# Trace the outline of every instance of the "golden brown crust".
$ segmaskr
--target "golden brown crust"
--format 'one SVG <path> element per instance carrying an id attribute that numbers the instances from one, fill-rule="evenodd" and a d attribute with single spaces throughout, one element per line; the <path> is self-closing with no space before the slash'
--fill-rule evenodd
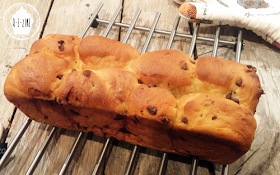
<path id="1" fill-rule="evenodd" d="M 197 80 L 195 83 L 196 88 L 196 92 L 202 92 L 213 93 L 213 94 L 226 97 L 228 94 L 232 93 L 230 100 L 238 100 L 241 105 L 249 109 L 251 113 L 255 113 L 256 107 L 261 94 L 264 93 L 260 85 L 259 79 L 256 73 L 256 70 L 251 66 L 244 65 L 233 61 L 220 59 L 215 57 L 208 56 L 199 58 L 196 63 L 196 70 Z"/>
<path id="2" fill-rule="evenodd" d="M 89 70 L 79 71 L 74 71 L 62 77 L 60 86 L 55 92 L 58 102 L 62 104 L 70 104 L 74 106 L 93 108 L 115 112 L 122 115 L 126 112 L 126 106 L 124 102 L 127 99 L 137 83 L 136 77 L 130 72 L 125 71 L 112 68 L 114 69 L 101 69 L 94 72 Z"/>
<path id="3" fill-rule="evenodd" d="M 123 69 L 127 67 L 130 63 L 133 60 L 137 58 L 140 54 L 137 50 L 130 46 L 131 45 L 121 43 L 117 41 L 112 40 L 99 36 L 89 36 L 87 37 L 82 39 L 82 40 L 78 48 L 78 50 L 80 57 L 84 64 L 84 69 L 98 69 L 112 67 Z"/>
<path id="4" fill-rule="evenodd" d="M 238 145 L 240 150 L 246 151 L 250 148 L 250 144 L 242 145 L 247 142 L 245 140 L 253 141 L 254 135 L 254 131 L 250 128 L 256 128 L 256 122 L 252 114 L 249 110 L 234 102 L 215 95 L 202 93 L 191 93 L 193 94 L 186 95 L 181 98 L 178 103 L 178 116 L 175 123 L 176 127 L 174 128 L 184 129 L 195 133 L 202 134 L 206 136 L 210 136 L 215 137 L 224 141 L 228 143 Z M 229 134 L 233 137 L 228 137 Z M 237 110 L 234 112 L 232 111 Z"/>
<path id="5" fill-rule="evenodd" d="M 93 36 L 82 39 L 74 36 L 54 35 L 49 35 L 34 43 L 28 56 L 14 66 L 7 77 L 4 87 L 4 93 L 7 99 L 33 120 L 63 128 L 87 132 L 93 131 L 96 135 L 115 138 L 143 146 L 186 156 L 195 155 L 206 160 L 222 164 L 231 163 L 240 157 L 249 149 L 253 139 L 256 126 L 256 122 L 253 116 L 262 91 L 259 80 L 254 67 L 213 57 L 202 57 L 195 61 L 188 55 L 176 50 L 163 50 L 146 53 L 140 56 L 139 52 L 128 45 L 98 36 Z"/>
<path id="6" fill-rule="evenodd" d="M 212 159 L 213 162 L 223 162 L 227 164 L 231 163 L 237 159 L 248 151 L 254 138 L 254 132 L 256 128 L 256 122 L 251 112 L 247 109 L 230 100 L 210 94 L 200 93 L 193 93 L 183 96 L 178 103 L 178 114 L 174 125 L 173 134 L 176 139 L 174 139 L 174 149 L 191 155 L 195 154 L 207 160 Z M 189 141 L 188 145 L 182 145 L 185 141 Z M 228 155 L 225 157 L 218 156 L 221 154 Z M 207 145 L 204 143 L 207 142 Z"/>
<path id="7" fill-rule="evenodd" d="M 177 50 L 166 49 L 164 50 L 155 51 L 143 54 L 132 63 L 131 69 L 135 74 L 139 80 L 140 80 L 145 84 L 151 84 L 156 86 L 163 87 L 170 89 L 173 94 L 178 98 L 184 94 L 191 92 L 189 88 L 191 86 L 192 82 L 195 77 L 195 61 L 188 55 L 182 52 Z"/>
<path id="8" fill-rule="evenodd" d="M 53 35 L 48 35 L 45 37 L 34 42 L 31 48 L 30 53 L 31 54 L 38 53 L 42 53 L 64 59 L 72 63 L 75 63 L 76 59 L 77 51 L 76 47 L 78 46 L 81 40 L 79 37 L 70 35 L 65 35 L 51 34 Z"/>
<path id="9" fill-rule="evenodd" d="M 137 86 L 130 96 L 127 102 L 127 115 L 130 120 L 127 120 L 127 130 L 136 135 L 141 139 L 145 140 L 146 139 L 152 141 L 154 147 L 161 148 L 163 144 L 166 146 L 162 147 L 168 150 L 172 150 L 172 142 L 169 133 L 173 126 L 177 111 L 176 106 L 177 101 L 173 95 L 167 90 L 163 88 L 159 87 L 149 87 L 143 84 L 138 86 Z"/>
<path id="10" fill-rule="evenodd" d="M 177 110 L 176 107 L 176 102 L 177 102 L 174 96 L 167 90 L 163 88 L 159 87 L 152 87 L 150 88 L 146 85 L 142 84 L 135 88 L 135 89 L 130 96 L 127 102 L 127 115 L 134 116 L 138 116 L 141 118 L 147 118 L 151 120 L 154 120 L 167 124 L 173 123 L 174 119 L 175 119 Z M 163 117 L 164 115 L 167 121 L 165 123 Z"/>
<path id="11" fill-rule="evenodd" d="M 13 81 L 6 81 L 6 87 L 11 85 L 11 88 L 15 88 L 18 93 L 23 93 L 21 94 L 29 98 L 50 99 L 54 98 L 53 97 L 53 93 L 57 86 L 56 82 L 57 78 L 57 75 L 63 74 L 63 73 L 67 72 L 70 67 L 69 62 L 62 59 L 41 53 L 37 53 L 35 54 L 31 54 L 16 64 L 13 68 L 9 74 L 7 78 Z M 15 92 L 11 92 L 11 96 L 12 94 Z"/>

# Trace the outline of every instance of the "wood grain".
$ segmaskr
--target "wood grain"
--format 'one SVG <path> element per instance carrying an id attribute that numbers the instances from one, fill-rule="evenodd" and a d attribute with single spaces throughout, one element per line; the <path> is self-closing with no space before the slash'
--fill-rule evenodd
<path id="1" fill-rule="evenodd" d="M 38 32 L 32 37 L 26 40 L 18 40 L 13 38 L 6 32 L 4 27 L 0 27 L 0 34 L 1 32 L 0 39 L 1 42 L 0 47 L 0 56 L 1 54 L 0 63 L 0 109 L 1 113 L 0 118 L 1 123 L 3 124 L 5 128 L 8 126 L 8 119 L 12 116 L 14 108 L 12 104 L 7 101 L 3 93 L 5 79 L 12 66 L 27 55 L 29 52 L 30 48 L 34 41 L 38 39 L 48 12 L 49 8 L 51 4 L 51 0 L 47 0 L 43 2 L 41 2 L 34 0 L 26 1 L 14 0 L 9 1 L 0 1 L 0 17 L 1 21 L 3 21 L 5 14 L 9 7 L 17 3 L 27 3 L 31 5 L 36 8 L 39 13 L 41 21 L 40 27 Z"/>
<path id="2" fill-rule="evenodd" d="M 150 1 L 146 0 L 144 1 L 135 1 L 132 3 L 129 1 L 124 1 L 124 9 L 122 21 L 124 23 L 130 23 L 136 11 L 140 8 L 142 11 L 136 23 L 136 25 L 150 28 L 158 11 L 161 14 L 156 29 L 168 31 L 171 31 L 176 18 L 178 14 L 178 5 L 171 0 L 167 0 L 163 2 L 159 3 L 156 1 Z M 169 40 L 169 35 L 159 34 L 155 33 L 152 38 L 148 48 L 146 52 L 148 52 L 161 49 L 165 49 Z M 128 43 L 140 51 L 141 51 L 146 40 L 148 32 L 134 30 L 129 38 Z M 189 49 L 189 43 L 190 39 L 182 38 L 184 39 L 175 37 L 172 47 L 183 51 L 187 53 Z M 181 18 L 177 32 L 182 33 L 189 34 L 188 25 L 187 21 Z M 125 31 L 126 30 L 122 29 L 121 38 L 125 36 Z"/>
<path id="3" fill-rule="evenodd" d="M 262 96 L 258 105 L 255 115 L 257 122 L 257 129 L 255 133 L 255 139 L 249 152 L 238 161 L 233 164 L 230 169 L 232 173 L 243 174 L 279 174 L 280 170 L 279 165 L 280 147 L 279 128 L 280 124 L 279 111 L 280 103 L 278 86 L 277 85 L 280 80 L 280 62 L 279 60 L 280 52 L 270 45 L 265 42 L 259 37 L 249 31 L 245 31 L 244 35 L 245 41 L 245 48 L 242 56 L 241 63 L 253 65 L 258 69 L 257 73 L 260 78 L 261 84 L 265 92 Z"/>
<path id="4" fill-rule="evenodd" d="M 46 26 L 44 30 L 43 36 L 52 33 L 79 35 L 86 24 L 91 14 L 99 2 L 97 1 L 66 1 L 61 0 L 59 1 L 55 1 L 52 5 Z M 28 169 L 44 140 L 50 131 L 52 127 L 41 124 L 36 122 L 32 122 L 17 147 L 14 151 L 7 165 L 4 169 L 1 169 L 1 173 L 6 174 L 20 174 L 21 172 L 25 173 Z M 50 143 L 46 151 L 34 173 L 35 174 L 58 174 L 79 132 L 62 130 L 57 133 Z M 86 151 L 80 155 L 75 157 L 74 160 L 68 170 L 74 174 L 78 174 L 82 173 L 90 174 L 99 155 L 101 149 L 103 145 L 104 139 L 96 137 L 91 141 L 87 141 L 84 147 Z M 110 20 L 116 7 L 122 3 L 119 1 L 104 1 L 104 6 L 98 15 L 103 19 Z M 24 121 L 25 116 L 18 110 L 15 116 L 7 141 L 9 145 Z M 98 29 L 94 30 L 90 30 L 87 34 L 96 35 L 101 35 L 106 28 L 106 25 L 100 25 Z M 112 31 L 109 35 L 110 38 L 118 40 L 119 33 L 117 28 L 114 27 Z M 25 43 L 25 50 L 24 54 L 28 54 L 30 47 L 34 40 L 29 43 Z M 16 62 L 25 56 L 21 55 L 18 55 L 18 60 L 14 61 Z M 13 43 L 13 47 L 17 47 L 19 43 Z M 7 53 L 11 54 L 15 50 L 11 50 Z M 12 115 L 13 108 L 8 114 Z M 120 23 L 120 16 L 116 21 Z M 41 3 L 41 7 L 46 9 L 47 6 L 44 7 Z M 85 169 L 83 166 L 90 167 Z M 2 109 L 0 110 L 4 112 L 6 110 Z M 8 104 L 13 107 L 10 103 L 6 102 Z M 37 7 L 35 3 L 33 7 Z M 4 98 L 3 94 L 0 98 Z M 5 61 L 9 60 L 7 57 Z"/>
<path id="5" fill-rule="evenodd" d="M 125 23 L 130 24 L 134 15 L 136 11 L 140 8 L 142 11 L 136 23 L 137 26 L 141 26 L 149 28 L 151 27 L 154 21 L 157 12 L 160 12 L 160 17 L 156 27 L 156 29 L 170 31 L 172 30 L 174 22 L 178 13 L 178 7 L 172 0 L 162 1 L 160 4 L 156 1 L 135 1 L 132 3 L 129 1 L 124 1 L 124 8 L 122 22 Z M 163 153 L 156 150 L 148 149 L 143 149 L 139 157 L 134 173 L 134 175 L 157 174 L 159 167 L 162 154 Z M 158 34 L 156 33 L 153 35 L 146 52 L 162 49 L 166 49 L 169 39 L 169 35 Z M 134 30 L 129 38 L 128 43 L 130 44 L 141 52 L 143 47 L 145 43 L 149 32 L 141 31 Z M 186 39 L 176 38 L 175 37 L 172 47 L 173 48 L 179 49 L 185 52 L 188 52 L 189 46 L 189 42 L 186 42 Z M 174 174 L 173 167 L 181 167 L 175 162 L 170 162 L 167 170 L 167 174 Z M 190 32 L 185 30 L 186 21 L 182 20 L 179 24 L 178 28 L 178 32 L 185 33 Z M 189 171 L 190 165 L 187 165 L 183 168 L 176 170 L 176 174 L 185 174 L 185 172 Z M 122 29 L 121 34 L 121 39 L 126 35 L 126 29 Z M 115 164 L 122 165 L 115 161 Z"/>

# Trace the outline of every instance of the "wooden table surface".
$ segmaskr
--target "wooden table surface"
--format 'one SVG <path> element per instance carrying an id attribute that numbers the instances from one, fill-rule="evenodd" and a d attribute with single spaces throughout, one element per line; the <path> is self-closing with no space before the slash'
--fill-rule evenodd
<path id="1" fill-rule="evenodd" d="M 40 1 L 32 0 L 26 1 L 14 0 L 8 1 L 0 0 L 0 19 L 2 20 L 8 8 L 16 3 L 23 2 L 30 4 L 39 12 L 41 23 L 40 29 L 34 36 L 27 40 L 18 40 L 11 37 L 6 33 L 4 27 L 0 27 L 0 108 L 0 120 L 6 129 L 12 119 L 11 127 L 6 140 L 9 145 L 27 117 L 18 110 L 15 111 L 13 104 L 7 101 L 3 93 L 3 86 L 7 75 L 12 66 L 27 55 L 33 42 L 41 37 L 54 33 L 63 34 L 79 35 L 98 4 L 102 1 L 104 5 L 99 14 L 99 19 L 110 20 L 119 4 L 124 6 L 116 21 L 129 24 L 138 8 L 143 9 L 136 24 L 136 26 L 151 27 L 156 13 L 160 12 L 161 16 L 156 29 L 171 31 L 175 19 L 178 14 L 178 5 L 171 0 L 158 1 L 144 0 L 136 0 L 132 1 L 126 0 L 86 0 L 80 1 L 68 0 L 46 0 Z M 229 166 L 229 174 L 266 174 L 280 174 L 280 140 L 279 136 L 280 112 L 280 102 L 278 84 L 280 80 L 280 50 L 272 46 L 250 31 L 243 30 L 244 41 L 245 47 L 241 54 L 241 63 L 248 64 L 255 66 L 265 93 L 261 98 L 255 116 L 258 125 L 255 135 L 255 139 L 250 150 L 239 160 Z M 0 171 L 1 174 L 25 174 L 44 140 L 49 133 L 52 127 L 32 121 L 22 138 L 5 165 Z M 59 129 L 53 137 L 36 169 L 33 174 L 58 174 L 79 132 Z M 105 139 L 89 134 L 83 138 L 66 174 L 91 174 L 102 148 Z M 105 167 L 101 174 L 115 175 L 124 174 L 132 147 L 130 144 L 120 142 L 115 144 L 109 156 Z M 157 174 L 162 153 L 158 151 L 142 148 L 134 173 L 146 175 Z M 171 175 L 184 175 L 189 173 L 191 159 L 177 156 L 171 156 L 168 162 L 166 174 Z M 140 51 L 144 44 L 149 32 L 134 30 L 127 42 Z M 147 51 L 165 49 L 169 39 L 169 35 L 154 34 Z M 235 41 L 239 28 L 224 26 L 221 29 L 221 40 Z M 220 44 L 217 57 L 234 60 L 235 54 L 232 46 Z M 190 38 L 175 37 L 172 48 L 188 52 L 190 44 Z M 213 43 L 197 41 L 197 56 L 211 55 Z M 107 37 L 121 41 L 128 29 L 114 26 Z M 217 26 L 210 26 L 201 25 L 198 35 L 213 38 Z M 97 29 L 90 28 L 86 35 L 102 35 L 107 25 L 100 23 Z M 187 20 L 181 19 L 177 32 L 186 34 L 190 33 Z M 209 174 L 210 163 L 201 161 L 197 174 Z M 215 165 L 215 174 L 220 174 L 219 165 Z"/>

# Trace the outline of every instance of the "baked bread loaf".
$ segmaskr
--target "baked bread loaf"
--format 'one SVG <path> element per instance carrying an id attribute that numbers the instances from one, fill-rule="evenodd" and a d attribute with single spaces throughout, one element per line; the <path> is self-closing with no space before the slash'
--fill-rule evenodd
<path id="1" fill-rule="evenodd" d="M 255 67 L 213 57 L 202 57 L 194 61 L 189 55 L 177 50 L 162 50 L 141 54 L 129 45 L 98 36 L 90 36 L 82 39 L 75 36 L 57 35 L 49 35 L 33 43 L 29 54 L 12 68 L 5 81 L 4 90 L 5 97 L 30 118 L 36 121 L 59 127 L 86 132 L 92 132 L 100 136 L 111 137 L 138 145 L 185 156 L 194 155 L 206 160 L 222 164 L 230 164 L 236 160 L 248 151 L 254 138 L 256 123 L 253 115 L 260 97 L 263 92 Z"/>

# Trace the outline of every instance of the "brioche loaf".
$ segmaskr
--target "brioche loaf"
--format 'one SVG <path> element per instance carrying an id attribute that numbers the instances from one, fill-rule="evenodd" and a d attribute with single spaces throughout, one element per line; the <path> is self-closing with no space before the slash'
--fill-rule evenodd
<path id="1" fill-rule="evenodd" d="M 35 42 L 31 47 L 30 54 L 20 61 L 12 68 L 5 81 L 4 90 L 5 97 L 30 118 L 36 121 L 59 127 L 86 132 L 92 132 L 100 136 L 111 137 L 138 145 L 185 156 L 194 155 L 206 160 L 222 164 L 232 163 L 248 151 L 254 138 L 254 132 L 256 128 L 256 122 L 253 115 L 256 109 L 260 96 L 263 92 L 254 67 L 214 57 L 202 57 L 197 60 L 192 59 L 189 55 L 177 50 L 159 50 L 140 55 L 138 51 L 129 45 L 98 36 L 90 36 L 83 39 L 73 36 L 60 35 L 49 35 Z"/>

